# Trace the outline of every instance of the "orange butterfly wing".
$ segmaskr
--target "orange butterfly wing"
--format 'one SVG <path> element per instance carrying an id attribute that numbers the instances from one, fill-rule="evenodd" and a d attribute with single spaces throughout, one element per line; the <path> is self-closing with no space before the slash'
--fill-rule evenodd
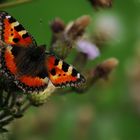
<path id="1" fill-rule="evenodd" d="M 14 56 L 11 51 L 12 47 L 9 46 L 3 50 L 2 51 L 2 70 L 3 72 L 8 78 L 13 80 L 13 82 L 15 82 L 19 88 L 20 88 L 25 92 L 31 93 L 35 91 L 36 92 L 42 91 L 48 86 L 49 80 L 47 77 L 33 76 L 28 75 L 18 76 L 17 71 L 17 65 L 16 65 Z"/>
<path id="2" fill-rule="evenodd" d="M 50 55 L 48 58 L 47 62 L 48 74 L 51 81 L 56 87 L 60 87 L 71 86 L 75 87 L 80 85 L 80 84 L 85 82 L 85 78 L 72 66 L 61 60 L 57 58 L 53 55 Z"/>
<path id="3" fill-rule="evenodd" d="M 13 45 L 20 47 L 21 46 L 25 47 L 32 46 L 37 46 L 35 40 L 33 38 L 25 29 L 18 21 L 7 13 L 3 11 L 1 12 L 0 13 L 0 39 L 6 43 L 6 44 Z"/>
<path id="4" fill-rule="evenodd" d="M 3 11 L 1 12 L 0 13 L 0 40 L 1 40 L 8 46 L 1 50 L 1 56 L 2 70 L 1 70 L 6 76 L 14 81 L 17 85 L 19 87 L 24 91 L 27 92 L 31 92 L 35 91 L 38 92 L 45 89 L 47 87 L 49 79 L 47 77 L 43 78 L 36 76 L 33 77 L 28 75 L 20 76 L 18 78 L 17 73 L 17 68 L 18 70 L 15 60 L 15 56 L 12 54 L 12 45 L 16 46 L 17 47 L 28 47 L 32 46 L 36 47 L 37 45 L 34 39 L 33 38 L 24 28 L 17 20 L 7 13 Z M 11 45 L 11 46 L 9 46 L 7 45 Z"/>

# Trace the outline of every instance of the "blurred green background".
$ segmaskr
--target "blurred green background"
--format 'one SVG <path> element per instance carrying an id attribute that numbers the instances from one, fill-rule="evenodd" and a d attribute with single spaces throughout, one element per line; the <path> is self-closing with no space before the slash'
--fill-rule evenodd
<path id="1" fill-rule="evenodd" d="M 101 80 L 98 82 L 84 94 L 79 94 L 71 93 L 64 95 L 51 96 L 46 104 L 39 108 L 32 108 L 28 110 L 23 118 L 15 121 L 11 126 L 11 131 L 8 135 L 10 140 L 83 140 L 140 140 L 140 101 L 139 97 L 140 91 L 139 87 L 140 83 L 140 70 L 136 76 L 135 71 L 139 70 L 140 65 L 135 63 L 140 60 L 138 56 L 140 56 L 138 52 L 140 31 L 140 19 L 139 15 L 140 9 L 140 0 L 114 0 L 112 9 L 105 9 L 95 10 L 87 0 L 33 0 L 32 2 L 2 9 L 7 11 L 22 23 L 25 27 L 34 37 L 39 44 L 45 44 L 49 45 L 51 37 L 51 31 L 49 27 L 49 22 L 53 20 L 56 16 L 62 18 L 66 23 L 83 15 L 91 15 L 92 21 L 88 30 L 94 31 L 96 22 L 100 16 L 111 16 L 115 18 L 116 22 L 118 22 L 116 30 L 117 30 L 117 35 L 115 35 L 111 42 L 106 45 L 101 52 L 101 56 L 90 64 L 94 67 L 95 63 L 98 63 L 107 58 L 111 57 L 115 57 L 119 60 L 119 64 L 117 68 L 110 76 L 108 81 Z M 70 56 L 72 59 L 72 54 Z"/>

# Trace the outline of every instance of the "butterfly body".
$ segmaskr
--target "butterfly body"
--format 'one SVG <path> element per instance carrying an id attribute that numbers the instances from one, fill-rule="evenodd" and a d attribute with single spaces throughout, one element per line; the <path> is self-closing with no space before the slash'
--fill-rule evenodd
<path id="1" fill-rule="evenodd" d="M 17 84 L 17 86 L 23 90 L 24 92 L 28 92 L 30 93 L 35 91 L 38 92 L 47 88 L 49 81 L 51 81 L 53 85 L 57 87 L 74 86 L 78 86 L 82 83 L 85 82 L 85 78 L 71 65 L 68 64 L 62 60 L 56 57 L 56 56 L 45 51 L 45 45 L 39 46 L 38 47 L 36 42 L 33 38 L 16 19 L 9 15 L 8 13 L 4 12 L 0 12 L 0 40 L 5 44 L 1 49 L 0 54 L 1 52 L 0 58 L 1 70 L 8 78 L 13 79 L 13 82 Z"/>
<path id="2" fill-rule="evenodd" d="M 30 47 L 26 48 L 22 47 L 21 48 L 13 47 L 11 51 L 12 51 L 12 53 L 16 59 L 15 59 L 17 67 L 18 67 L 18 74 L 23 75 L 28 75 L 35 76 L 39 74 L 44 70 L 44 65 L 46 64 L 44 64 L 46 57 L 45 51 L 43 47 L 45 46 L 41 46 L 39 47 Z"/>

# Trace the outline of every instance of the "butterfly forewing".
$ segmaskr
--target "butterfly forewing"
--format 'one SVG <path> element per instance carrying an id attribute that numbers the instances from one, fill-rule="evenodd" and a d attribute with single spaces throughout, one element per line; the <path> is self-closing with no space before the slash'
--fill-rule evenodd
<path id="1" fill-rule="evenodd" d="M 80 84 L 85 82 L 85 78 L 71 65 L 68 64 L 62 60 L 57 58 L 53 55 L 50 55 L 48 58 L 47 62 L 46 60 L 48 70 L 48 74 L 51 81 L 56 87 L 62 87 L 69 86 L 76 87 L 80 85 Z"/>
<path id="2" fill-rule="evenodd" d="M 6 12 L 2 11 L 1 13 L 0 11 L 0 39 L 6 43 L 10 45 L 14 45 L 18 47 L 22 46 L 25 47 L 32 46 L 36 46 L 36 42 L 33 38 L 17 20 Z"/>

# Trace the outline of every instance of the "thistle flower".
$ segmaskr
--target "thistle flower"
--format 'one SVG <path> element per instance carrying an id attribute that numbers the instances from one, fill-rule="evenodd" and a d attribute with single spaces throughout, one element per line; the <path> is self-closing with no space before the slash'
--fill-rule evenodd
<path id="1" fill-rule="evenodd" d="M 51 44 L 50 51 L 54 53 L 59 57 L 63 59 L 65 59 L 70 52 L 74 45 L 77 39 L 83 35 L 86 27 L 87 27 L 90 21 L 90 17 L 88 16 L 83 16 L 68 24 L 66 26 L 62 20 L 58 18 L 53 21 L 50 25 L 53 33 L 52 34 L 52 39 Z"/>
<path id="2" fill-rule="evenodd" d="M 81 39 L 77 41 L 76 46 L 78 47 L 76 47 L 78 51 L 84 53 L 88 58 L 88 59 L 92 60 L 99 56 L 100 54 L 100 52 L 96 45 L 87 40 L 83 39 Z"/>

